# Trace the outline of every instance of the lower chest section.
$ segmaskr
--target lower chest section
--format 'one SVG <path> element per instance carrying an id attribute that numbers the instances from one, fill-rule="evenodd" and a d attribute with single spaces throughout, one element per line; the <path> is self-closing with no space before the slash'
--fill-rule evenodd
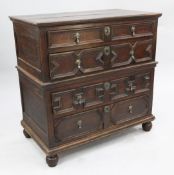
<path id="1" fill-rule="evenodd" d="M 95 83 L 92 83 L 92 81 L 87 81 L 83 84 L 84 83 L 76 83 L 69 86 L 62 86 L 62 88 L 58 87 L 52 90 L 49 94 L 51 106 L 51 115 L 53 119 L 53 127 L 55 142 L 60 144 L 68 141 L 72 141 L 86 136 L 104 131 L 109 128 L 116 127 L 121 124 L 134 120 L 142 118 L 151 114 L 152 98 L 153 78 L 153 74 L 154 70 L 153 69 L 142 70 L 129 73 L 117 76 L 115 73 L 111 76 L 104 77 L 96 77 Z"/>

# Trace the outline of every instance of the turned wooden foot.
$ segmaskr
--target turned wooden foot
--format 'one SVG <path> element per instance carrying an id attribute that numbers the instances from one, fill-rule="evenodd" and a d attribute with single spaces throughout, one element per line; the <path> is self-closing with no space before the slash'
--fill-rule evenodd
<path id="1" fill-rule="evenodd" d="M 152 122 L 145 122 L 147 123 L 143 123 L 142 126 L 143 130 L 146 131 L 150 131 L 152 127 Z"/>
<path id="2" fill-rule="evenodd" d="M 49 167 L 55 167 L 57 165 L 58 161 L 58 158 L 59 160 L 57 153 L 56 155 L 48 156 L 46 156 L 46 161 Z"/>
<path id="3" fill-rule="evenodd" d="M 26 138 L 31 138 L 31 136 L 27 133 L 25 129 L 23 129 L 23 133 Z"/>

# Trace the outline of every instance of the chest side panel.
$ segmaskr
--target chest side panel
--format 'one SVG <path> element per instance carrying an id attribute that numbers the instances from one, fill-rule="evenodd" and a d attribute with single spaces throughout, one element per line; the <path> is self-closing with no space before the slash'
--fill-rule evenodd
<path id="1" fill-rule="evenodd" d="M 14 23 L 14 31 L 16 47 L 17 60 L 18 66 L 26 71 L 31 74 L 40 79 L 41 79 L 41 63 L 40 58 L 39 39 L 39 31 L 37 27 L 31 26 L 30 25 Z"/>

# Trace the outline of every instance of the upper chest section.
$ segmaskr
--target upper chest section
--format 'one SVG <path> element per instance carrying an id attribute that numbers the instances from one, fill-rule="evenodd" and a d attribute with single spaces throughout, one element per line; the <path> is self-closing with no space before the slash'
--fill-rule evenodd
<path id="1" fill-rule="evenodd" d="M 23 17 L 11 17 L 15 24 L 15 31 L 18 60 L 18 65 L 26 69 L 33 74 L 37 75 L 44 81 L 59 80 L 63 78 L 78 77 L 85 75 L 118 68 L 119 67 L 142 63 L 148 61 L 154 60 L 155 55 L 156 41 L 157 19 L 161 14 L 156 14 L 133 11 L 115 10 L 108 10 L 106 11 L 87 12 L 50 15 L 42 15 Z"/>

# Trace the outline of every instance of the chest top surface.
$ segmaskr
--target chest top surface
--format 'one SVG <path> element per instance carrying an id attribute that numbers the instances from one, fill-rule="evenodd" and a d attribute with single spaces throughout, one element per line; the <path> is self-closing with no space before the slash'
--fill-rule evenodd
<path id="1" fill-rule="evenodd" d="M 43 26 L 50 26 L 55 25 L 70 24 L 76 23 L 93 22 L 101 22 L 109 19 L 113 20 L 112 19 L 118 20 L 130 18 L 137 18 L 154 17 L 158 17 L 162 15 L 159 13 L 154 13 L 141 11 L 127 10 L 115 9 L 111 9 L 109 10 L 99 10 L 93 11 L 73 12 L 60 13 L 50 14 L 45 14 L 33 15 L 17 16 L 13 16 L 9 17 L 14 21 L 28 23 L 32 25 Z"/>

